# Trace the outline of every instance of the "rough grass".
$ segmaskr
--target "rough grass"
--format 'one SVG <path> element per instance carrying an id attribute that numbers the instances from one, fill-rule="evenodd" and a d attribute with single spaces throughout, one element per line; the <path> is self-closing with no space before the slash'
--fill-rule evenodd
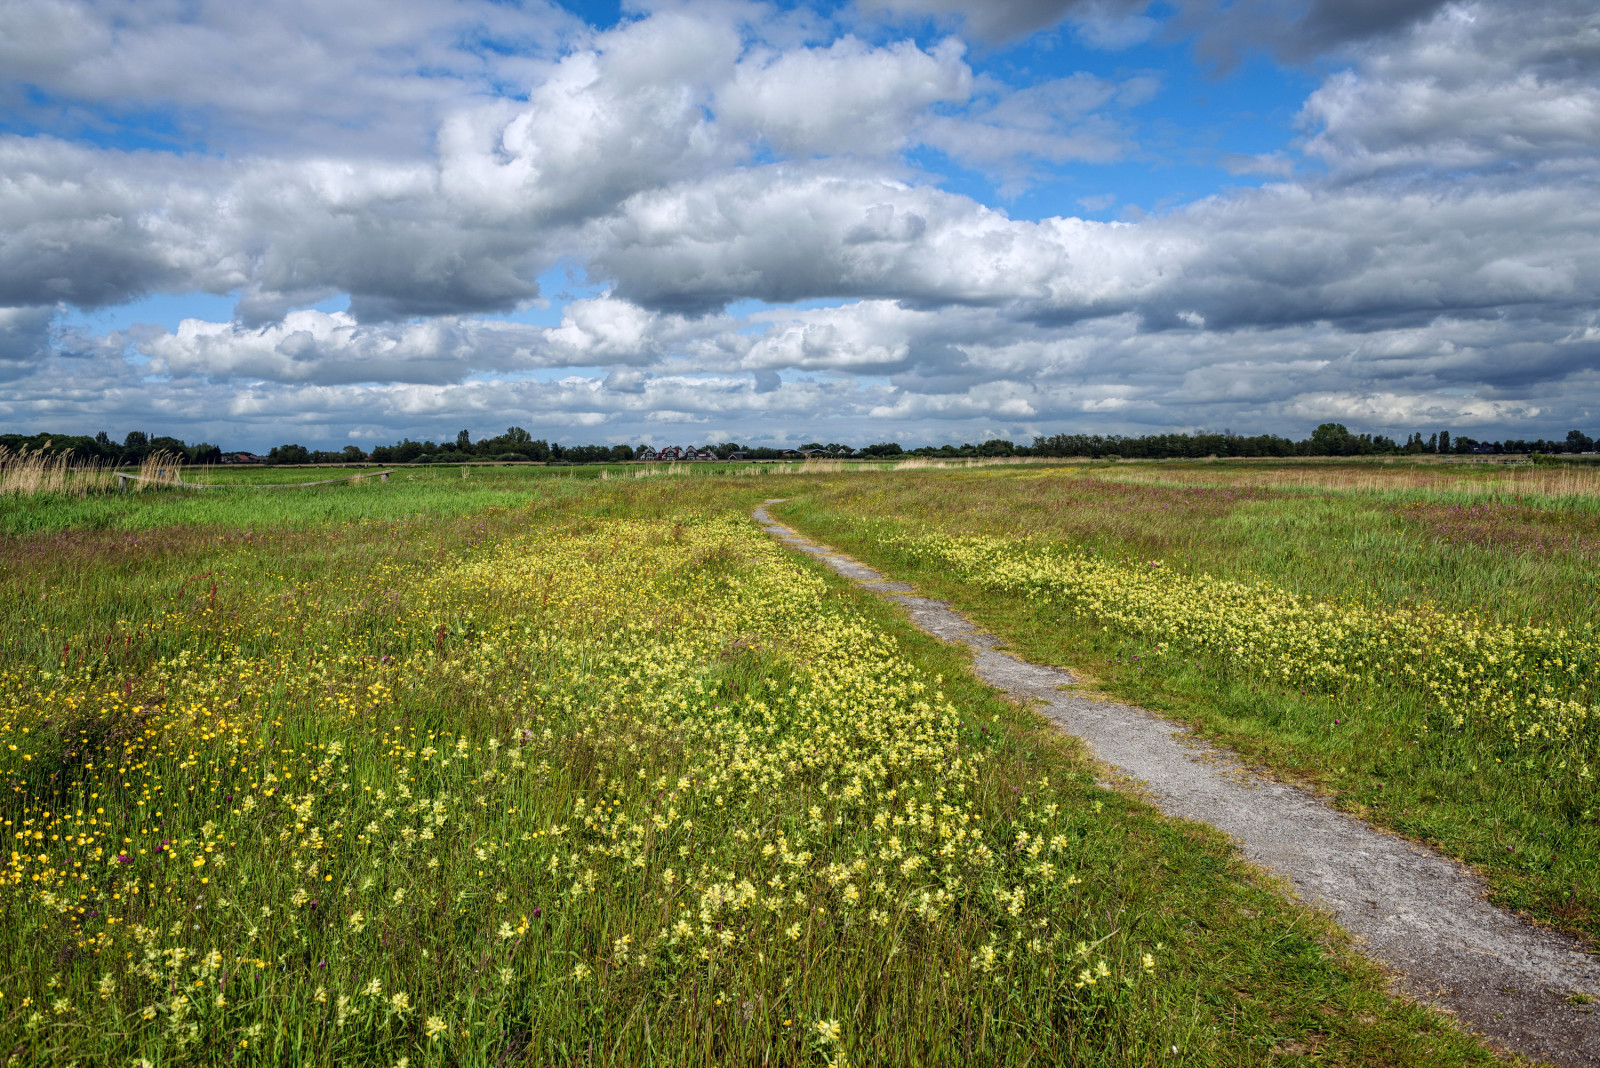
<path id="1" fill-rule="evenodd" d="M 389 486 L 395 500 L 362 503 L 374 515 L 253 512 L 249 523 L 211 522 L 186 499 L 125 500 L 104 528 L 7 539 L 0 560 L 6 750 L 0 758 L 6 831 L 48 859 L 9 867 L 0 920 L 0 1045 L 31 1062 L 293 1063 L 744 1063 L 1469 1064 L 1493 1059 L 1440 1018 L 1394 998 L 1325 920 L 1295 906 L 1241 865 L 1219 834 L 1165 819 L 1134 798 L 1102 789 L 1077 749 L 973 679 L 959 654 L 911 629 L 890 608 L 753 535 L 716 535 L 707 517 L 744 514 L 767 490 L 742 478 L 478 487 L 456 479 Z M 860 773 L 867 795 L 851 801 L 845 769 L 873 752 L 791 731 L 844 694 L 882 694 L 885 681 L 938 693 L 944 712 L 893 697 L 911 723 L 934 722 L 975 771 L 966 780 L 883 737 L 913 763 Z M 931 919 L 915 906 L 946 877 L 917 879 L 875 858 L 919 801 L 943 824 L 965 806 L 999 865 Z M 679 913 L 700 914 L 710 888 L 745 882 L 781 910 L 696 917 L 691 935 L 660 934 Z M 853 912 L 832 869 L 863 855 L 893 893 Z M 1060 842 L 1061 884 L 1035 869 L 1018 831 L 1045 826 Z M 816 722 L 846 731 L 871 718 L 853 697 Z M 791 865 L 762 853 L 778 831 L 815 856 Z M 431 840 L 403 834 L 424 799 L 439 822 Z M 758 790 L 740 765 L 766 761 Z"/>

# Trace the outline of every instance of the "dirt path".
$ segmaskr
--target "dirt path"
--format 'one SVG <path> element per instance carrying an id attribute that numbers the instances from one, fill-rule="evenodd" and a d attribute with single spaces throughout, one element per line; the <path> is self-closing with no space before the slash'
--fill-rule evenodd
<path id="1" fill-rule="evenodd" d="M 1043 714 L 1090 745 L 1097 759 L 1146 784 L 1154 803 L 1169 815 L 1207 823 L 1232 835 L 1247 858 L 1290 882 L 1301 900 L 1331 912 L 1366 953 L 1398 972 L 1408 994 L 1450 1011 L 1509 1050 L 1565 1066 L 1600 1066 L 1600 1002 L 1576 1006 L 1567 1000 L 1574 991 L 1600 995 L 1600 962 L 1571 940 L 1534 926 L 1484 901 L 1485 887 L 1476 874 L 1447 858 L 1339 812 L 1299 788 L 1258 779 L 1229 752 L 1185 736 L 1187 729 L 1138 708 L 1089 700 L 1058 689 L 1076 680 L 1065 670 L 1031 664 L 998 650 L 999 642 L 970 624 L 944 602 L 914 595 L 909 584 L 896 582 L 773 521 L 763 506 L 753 517 L 778 539 L 822 561 L 843 576 L 905 606 L 913 623 L 936 637 L 971 648 L 978 677 L 1019 699 L 1038 699 Z"/>

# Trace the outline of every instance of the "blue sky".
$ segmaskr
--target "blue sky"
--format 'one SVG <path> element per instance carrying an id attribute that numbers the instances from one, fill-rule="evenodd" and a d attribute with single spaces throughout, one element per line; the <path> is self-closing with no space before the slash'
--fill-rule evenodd
<path id="1" fill-rule="evenodd" d="M 1588 5 L 1283 0 L 907 0 L 822 4 L 618 4 L 275 0 L 248 8 L 202 0 L 179 17 L 129 0 L 20 0 L 0 13 L 0 428 L 10 431 L 148 431 L 259 449 L 288 440 L 325 446 L 496 431 L 511 423 L 565 441 L 973 440 L 1078 430 L 1125 433 L 1224 427 L 1301 435 L 1324 420 L 1396 435 L 1441 429 L 1483 437 L 1595 433 L 1600 261 L 1595 184 L 1600 92 L 1570 48 L 1600 30 Z"/>

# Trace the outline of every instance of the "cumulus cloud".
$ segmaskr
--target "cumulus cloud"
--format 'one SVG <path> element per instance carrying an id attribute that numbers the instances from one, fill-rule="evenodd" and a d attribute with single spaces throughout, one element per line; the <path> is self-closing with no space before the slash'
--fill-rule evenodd
<path id="1" fill-rule="evenodd" d="M 1565 1 L 1531 6 L 1466 3 L 1452 5 L 1401 38 L 1366 52 L 1352 68 L 1337 72 L 1306 101 L 1300 120 L 1312 132 L 1305 149 L 1344 176 L 1355 177 L 1422 169 L 1450 174 L 1538 167 L 1592 169 L 1600 139 L 1600 14 L 1591 3 Z"/>
<path id="2" fill-rule="evenodd" d="M 1274 19 L 1346 57 L 1304 104 L 1303 163 L 1290 148 L 1222 158 L 1227 170 L 1279 179 L 1182 204 L 1132 223 L 1013 216 L 917 172 L 903 154 L 927 146 L 1018 187 L 1050 166 L 1133 156 L 1126 111 L 1160 89 L 1149 74 L 1074 75 L 1014 85 L 974 73 L 959 41 L 878 43 L 811 26 L 758 35 L 750 8 L 677 7 L 627 18 L 605 33 L 575 29 L 556 12 L 505 14 L 551 28 L 563 43 L 530 45 L 516 67 L 527 88 L 491 99 L 470 94 L 491 72 L 450 74 L 429 150 L 401 151 L 310 138 L 283 150 L 201 155 L 106 149 L 45 137 L 0 137 L 0 418 L 77 427 L 144 414 L 212 438 L 288 433 L 337 439 L 352 424 L 423 434 L 438 421 L 493 428 L 518 421 L 593 440 L 697 434 L 857 437 L 1029 436 L 1079 422 L 1123 430 L 1184 424 L 1299 428 L 1308 420 L 1451 422 L 1453 429 L 1581 418 L 1600 349 L 1600 201 L 1596 188 L 1595 14 L 1563 0 L 1523 13 L 1485 5 L 1231 4 L 1228 17 Z M 40 28 L 41 53 L 26 70 L 43 85 L 81 69 L 90 95 L 104 55 L 120 57 L 123 81 L 159 96 L 151 61 L 94 36 L 112 7 L 68 0 L 7 8 L 84 24 L 82 42 Z M 151 292 L 235 293 L 235 319 L 91 334 L 58 328 L 58 307 L 105 308 Z M 985 9 L 927 2 L 919 11 L 969 12 L 997 35 L 1071 18 L 1145 18 L 1143 5 L 998 4 Z M 497 318 L 539 298 L 538 277 L 557 263 L 574 264 L 593 286 L 542 327 Z M 402 67 L 377 64 L 367 102 L 409 84 Z M 405 19 L 501 18 L 466 1 Z M 349 313 L 303 310 L 335 294 L 349 294 Z M 1080 197 L 1091 212 L 1108 209 L 1122 190 Z M 190 22 L 223 17 L 202 4 Z"/>
<path id="3" fill-rule="evenodd" d="M 425 147 L 440 116 L 469 100 L 530 79 L 565 40 L 587 35 L 580 22 L 554 3 L 502 4 L 487 0 L 292 0 L 247 4 L 210 0 L 178 5 L 129 0 L 28 0 L 0 5 L 0 70 L 6 71 L 0 106 L 45 128 L 69 133 L 79 110 L 59 103 L 97 107 L 156 142 L 254 147 L 281 146 L 318 152 L 333 148 L 369 155 L 410 154 Z M 146 131 L 145 118 L 154 109 L 175 109 L 173 120 Z"/>
<path id="4" fill-rule="evenodd" d="M 742 145 L 723 136 L 706 112 L 716 85 L 731 78 L 743 44 L 735 26 L 728 22 L 669 12 L 622 26 L 597 38 L 593 45 L 563 57 L 523 103 L 503 102 L 454 114 L 444 123 L 439 140 L 439 190 L 451 205 L 498 225 L 538 226 L 595 215 L 641 189 L 735 161 L 745 153 Z"/>
<path id="5" fill-rule="evenodd" d="M 137 342 L 138 350 L 153 359 L 152 370 L 176 376 L 203 375 L 215 378 L 327 384 L 371 381 L 425 383 L 452 382 L 477 372 L 521 370 L 565 364 L 558 350 L 547 344 L 545 329 L 516 323 L 446 317 L 403 323 L 362 324 L 347 313 L 304 310 L 290 312 L 278 322 L 261 326 L 187 319 L 173 332 L 151 331 Z"/>
<path id="6" fill-rule="evenodd" d="M 733 77 L 717 90 L 716 109 L 719 120 L 736 130 L 748 130 L 789 156 L 833 155 L 886 156 L 902 150 L 911 138 L 917 121 L 930 105 L 944 101 L 966 101 L 972 92 L 972 73 L 961 59 L 965 46 L 949 37 L 927 53 L 908 40 L 875 49 L 848 35 L 826 47 L 759 51 L 740 61 Z"/>

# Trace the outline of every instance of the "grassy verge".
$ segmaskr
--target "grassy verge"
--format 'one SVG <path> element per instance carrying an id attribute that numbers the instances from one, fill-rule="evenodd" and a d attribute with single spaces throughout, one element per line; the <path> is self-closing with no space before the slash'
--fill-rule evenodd
<path id="1" fill-rule="evenodd" d="M 404 520 L 150 526 L 137 538 L 94 530 L 6 542 L 1 602 L 12 638 L 0 663 L 0 806 L 14 851 L 0 887 L 0 1044 L 41 1061 L 408 1063 L 1052 1063 L 1487 1063 L 1489 1056 L 1434 1016 L 1383 995 L 1381 979 L 1321 922 L 1252 880 L 1217 837 L 1099 788 L 1075 751 L 975 681 L 954 654 L 760 536 L 743 516 L 761 493 L 742 480 L 657 480 L 584 489 L 542 483 L 508 506 L 438 495 Z"/>
<path id="2" fill-rule="evenodd" d="M 1472 722 L 1474 703 L 1512 694 L 1511 687 L 1464 689 L 1463 722 L 1442 714 L 1437 701 L 1399 676 L 1346 677 L 1314 686 L 1277 671 L 1278 662 L 1309 671 L 1318 659 L 1290 640 L 1269 669 L 1174 634 L 1156 617 L 1142 619 L 1113 593 L 1100 609 L 1068 609 L 1044 587 L 1007 585 L 906 548 L 927 532 L 1007 536 L 1019 559 L 1051 543 L 1070 547 L 1103 563 L 1108 573 L 1136 577 L 1155 558 L 1169 565 L 1174 584 L 1216 573 L 1245 577 L 1251 585 L 1349 604 L 1382 621 L 1393 603 L 1446 623 L 1484 597 L 1478 621 L 1491 630 L 1513 613 L 1507 606 L 1540 600 L 1544 621 L 1580 632 L 1594 606 L 1571 589 L 1584 570 L 1579 552 L 1536 553 L 1448 542 L 1407 527 L 1406 500 L 1374 503 L 1367 496 L 1259 490 L 1208 495 L 1198 487 L 1111 486 L 1061 475 L 903 477 L 871 487 L 832 483 L 779 508 L 801 528 L 966 609 L 1029 658 L 1086 671 L 1096 687 L 1118 698 L 1179 717 L 1279 774 L 1312 784 L 1367 818 L 1436 845 L 1482 869 L 1497 901 L 1564 930 L 1593 938 L 1600 934 L 1600 813 L 1593 799 L 1593 712 L 1560 744 L 1531 744 L 1501 722 Z M 1594 698 L 1582 682 L 1567 685 L 1579 714 Z M 1581 511 L 1560 530 L 1583 529 Z M 1592 664 L 1568 665 L 1580 681 Z"/>

